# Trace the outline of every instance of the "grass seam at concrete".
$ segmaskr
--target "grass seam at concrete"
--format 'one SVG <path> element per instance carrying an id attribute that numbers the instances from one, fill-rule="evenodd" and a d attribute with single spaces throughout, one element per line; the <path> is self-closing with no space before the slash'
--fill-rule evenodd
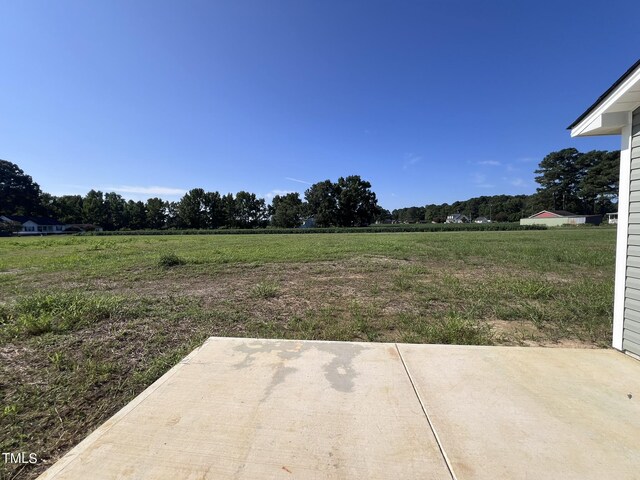
<path id="1" fill-rule="evenodd" d="M 431 431 L 433 434 L 441 454 L 442 455 L 452 479 L 453 480 L 458 480 L 450 461 L 446 453 L 438 435 L 415 385 L 412 377 L 407 366 L 397 343 L 393 343 L 395 347 L 409 380 L 423 412 Z"/>
<path id="2" fill-rule="evenodd" d="M 127 403 L 119 410 L 93 430 L 83 439 L 63 455 L 36 478 L 36 480 L 46 480 L 50 478 L 55 478 L 64 471 L 85 447 L 94 443 L 118 423 L 127 416 L 168 380 L 176 374 L 185 364 L 189 364 L 191 360 L 195 355 L 209 340 L 208 338 L 204 343 L 193 350 L 187 355 L 140 393 Z M 104 426 L 109 423 L 107 427 Z"/>

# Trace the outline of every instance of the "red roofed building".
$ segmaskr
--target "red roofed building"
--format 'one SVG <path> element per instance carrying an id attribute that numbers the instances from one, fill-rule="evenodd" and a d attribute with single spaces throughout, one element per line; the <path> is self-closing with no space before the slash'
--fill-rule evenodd
<path id="1" fill-rule="evenodd" d="M 541 225 L 552 226 L 573 225 L 588 224 L 599 225 L 602 219 L 602 215 L 577 215 L 567 211 L 559 210 L 547 211 L 549 210 L 544 210 L 519 221 L 521 225 Z"/>

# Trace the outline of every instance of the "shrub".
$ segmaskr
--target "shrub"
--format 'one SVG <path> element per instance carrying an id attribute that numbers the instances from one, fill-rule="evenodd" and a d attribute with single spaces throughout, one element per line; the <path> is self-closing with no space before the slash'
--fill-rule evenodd
<path id="1" fill-rule="evenodd" d="M 275 283 L 268 281 L 262 281 L 255 285 L 251 290 L 252 296 L 260 298 L 267 299 L 276 297 L 279 293 L 279 287 Z"/>
<path id="2" fill-rule="evenodd" d="M 158 261 L 158 266 L 165 268 L 170 268 L 172 267 L 186 264 L 185 260 L 175 254 L 165 254 L 160 257 Z"/>

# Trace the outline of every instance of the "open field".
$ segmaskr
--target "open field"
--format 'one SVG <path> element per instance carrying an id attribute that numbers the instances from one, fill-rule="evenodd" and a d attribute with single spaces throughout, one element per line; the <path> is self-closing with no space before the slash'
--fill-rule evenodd
<path id="1" fill-rule="evenodd" d="M 545 231 L 289 235 L 257 235 L 0 238 L 0 452 L 34 452 L 42 462 L 33 466 L 1 465 L 2 478 L 34 477 L 141 391 L 208 336 L 227 336 L 404 342 L 605 347 L 609 344 L 612 312 L 615 230 L 607 228 L 565 228 Z"/>

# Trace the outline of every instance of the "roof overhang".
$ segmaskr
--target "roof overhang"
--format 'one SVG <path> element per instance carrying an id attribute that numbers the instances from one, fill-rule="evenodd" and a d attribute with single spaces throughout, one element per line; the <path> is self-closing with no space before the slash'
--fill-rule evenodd
<path id="1" fill-rule="evenodd" d="M 640 59 L 602 95 L 593 105 L 568 127 L 571 131 L 571 137 L 584 136 L 607 135 L 620 134 L 622 129 L 629 121 L 629 113 L 640 107 Z"/>

